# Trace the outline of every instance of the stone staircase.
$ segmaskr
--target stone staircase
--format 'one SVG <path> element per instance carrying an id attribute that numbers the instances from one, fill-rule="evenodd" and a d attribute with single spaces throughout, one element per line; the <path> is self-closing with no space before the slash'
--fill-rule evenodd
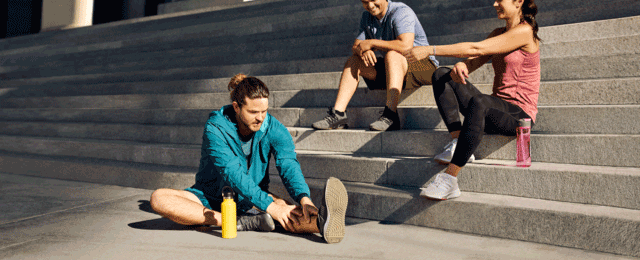
<path id="1" fill-rule="evenodd" d="M 270 113 L 288 127 L 298 150 L 298 157 L 316 202 L 325 179 L 331 175 L 344 180 L 350 195 L 348 215 L 352 217 L 407 224 L 640 257 L 640 123 L 635 119 L 640 117 L 640 1 L 632 0 L 568 2 L 551 0 L 540 6 L 542 79 L 538 119 L 532 137 L 532 167 L 514 168 L 514 138 L 487 135 L 475 155 L 481 159 L 467 166 L 460 175 L 461 198 L 442 202 L 428 201 L 418 196 L 419 188 L 425 186 L 435 174 L 445 169 L 431 159 L 450 140 L 435 106 L 430 85 L 403 94 L 400 109 L 404 130 L 384 133 L 363 130 L 377 118 L 384 105 L 385 91 L 369 91 L 362 83 L 348 108 L 351 130 L 313 131 L 310 123 L 322 118 L 335 99 L 341 69 L 349 53 L 362 10 L 358 2 L 301 0 L 258 3 L 216 11 L 167 14 L 88 27 L 0 40 L 0 172 L 154 189 L 162 187 L 185 188 L 193 184 L 199 158 L 203 126 L 210 112 L 230 102 L 226 86 L 230 77 L 240 72 L 260 77 L 271 90 Z M 495 27 L 503 25 L 495 16 L 490 0 L 420 1 L 405 1 L 418 13 L 432 45 L 482 39 Z M 493 74 L 490 64 L 471 74 L 471 79 L 483 92 L 490 93 Z M 274 192 L 284 193 L 275 168 L 271 171 Z M 442 58 L 440 64 L 451 65 L 456 59 Z"/>

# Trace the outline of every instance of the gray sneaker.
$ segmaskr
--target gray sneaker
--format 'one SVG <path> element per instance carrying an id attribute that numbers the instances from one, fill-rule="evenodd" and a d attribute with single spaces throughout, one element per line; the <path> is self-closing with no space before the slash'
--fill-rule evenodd
<path id="1" fill-rule="evenodd" d="M 383 111 L 381 116 L 378 120 L 371 124 L 370 125 L 370 130 L 375 131 L 387 131 L 398 130 L 401 128 L 400 125 L 400 121 L 397 112 L 394 112 L 387 107 L 385 107 L 384 111 Z"/>
<path id="2" fill-rule="evenodd" d="M 340 116 L 336 114 L 336 112 L 333 108 L 329 108 L 328 115 L 323 119 L 314 123 L 312 125 L 314 129 L 321 130 L 340 129 L 344 129 L 348 128 L 346 111 L 344 112 L 344 116 Z"/>
<path id="3" fill-rule="evenodd" d="M 242 215 L 238 217 L 237 222 L 237 231 L 262 231 L 269 232 L 275 230 L 275 225 L 274 221 L 271 216 L 267 213 L 259 213 L 261 214 L 253 215 L 250 214 L 246 215 Z"/>
<path id="4" fill-rule="evenodd" d="M 327 181 L 323 193 L 322 203 L 318 213 L 317 222 L 318 228 L 325 241 L 330 244 L 333 243 L 339 243 L 343 238 L 345 234 L 345 218 L 348 201 L 348 195 L 345 187 L 339 179 L 331 177 Z"/>

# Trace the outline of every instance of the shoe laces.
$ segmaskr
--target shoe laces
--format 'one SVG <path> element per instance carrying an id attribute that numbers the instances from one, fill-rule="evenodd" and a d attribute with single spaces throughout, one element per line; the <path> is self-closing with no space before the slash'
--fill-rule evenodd
<path id="1" fill-rule="evenodd" d="M 242 225 L 242 230 L 245 231 L 255 230 L 259 227 L 261 223 L 259 215 L 244 215 L 239 217 L 237 221 L 238 225 Z"/>
<path id="2" fill-rule="evenodd" d="M 389 125 L 392 125 L 393 124 L 393 120 L 392 120 L 384 115 L 384 111 L 380 111 L 382 112 L 379 112 L 381 116 L 380 115 L 379 121 L 383 121 L 385 123 Z"/>
<path id="3" fill-rule="evenodd" d="M 433 184 L 436 188 L 440 189 L 443 188 L 448 189 L 450 186 L 448 180 L 447 182 L 443 176 L 442 178 L 442 174 L 438 174 L 433 182 Z"/>
<path id="4" fill-rule="evenodd" d="M 332 111 L 334 110 L 329 109 L 329 111 L 327 111 L 327 115 L 328 114 L 324 119 L 326 121 L 330 124 L 332 124 L 338 121 L 339 120 L 337 115 Z"/>

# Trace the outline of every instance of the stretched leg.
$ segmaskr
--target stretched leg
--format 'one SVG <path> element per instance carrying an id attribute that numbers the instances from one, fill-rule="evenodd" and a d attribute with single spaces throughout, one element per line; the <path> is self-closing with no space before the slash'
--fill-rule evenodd
<path id="1" fill-rule="evenodd" d="M 395 51 L 388 51 L 385 57 L 385 65 L 387 84 L 387 97 L 386 106 L 394 112 L 397 112 L 397 109 L 404 82 L 408 67 L 407 59 L 401 54 Z"/>
<path id="2" fill-rule="evenodd" d="M 338 93 L 334 107 L 334 109 L 341 112 L 345 111 L 349 102 L 356 90 L 359 82 L 359 76 L 365 77 L 365 78 L 373 80 L 376 78 L 376 71 L 374 66 L 369 67 L 365 66 L 365 65 L 361 58 L 353 54 L 347 61 L 344 67 L 341 78 Z"/>
<path id="3" fill-rule="evenodd" d="M 220 226 L 222 222 L 221 219 L 221 213 L 204 207 L 198 198 L 192 193 L 184 190 L 164 189 L 158 189 L 152 193 L 150 201 L 152 209 L 162 216 L 179 224 L 188 225 L 211 225 Z"/>

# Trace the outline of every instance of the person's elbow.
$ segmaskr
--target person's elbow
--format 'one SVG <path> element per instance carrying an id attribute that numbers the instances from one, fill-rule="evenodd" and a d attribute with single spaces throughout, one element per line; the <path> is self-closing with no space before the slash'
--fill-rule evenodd
<path id="1" fill-rule="evenodd" d="M 488 50 L 482 46 L 474 44 L 470 44 L 470 48 L 468 48 L 466 52 L 463 56 L 466 57 L 475 57 L 484 56 L 488 54 Z"/>
<path id="2" fill-rule="evenodd" d="M 399 47 L 398 51 L 401 53 L 405 53 L 409 51 L 414 47 L 412 43 L 403 43 L 399 45 Z"/>

